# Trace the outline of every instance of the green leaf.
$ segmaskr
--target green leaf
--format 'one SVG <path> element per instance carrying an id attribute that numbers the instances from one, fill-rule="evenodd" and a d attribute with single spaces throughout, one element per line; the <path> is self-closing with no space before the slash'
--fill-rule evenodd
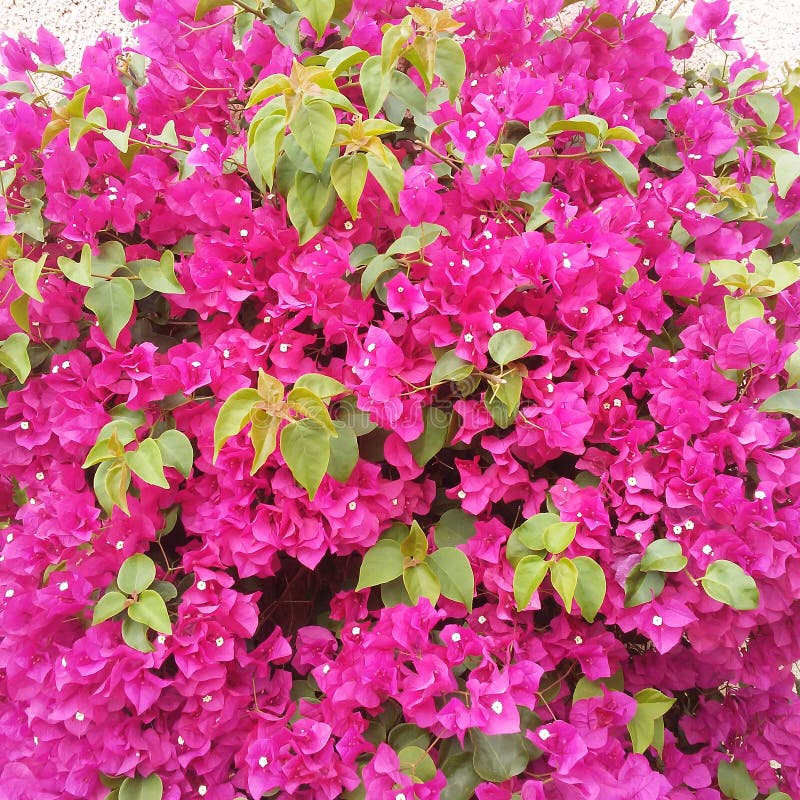
<path id="1" fill-rule="evenodd" d="M 429 746 L 431 742 L 431 734 L 426 730 L 413 723 L 401 723 L 395 725 L 390 731 L 386 740 L 389 745 L 397 752 L 406 747 L 415 746 L 426 750 Z"/>
<path id="2" fill-rule="evenodd" d="M 521 358 L 528 354 L 533 346 L 533 343 L 524 338 L 520 332 L 512 329 L 499 331 L 490 338 L 488 345 L 489 353 L 494 361 L 499 365 L 503 365 Z"/>
<path id="3" fill-rule="evenodd" d="M 749 774 L 746 765 L 740 760 L 736 759 L 731 762 L 721 761 L 718 766 L 717 775 L 717 781 L 720 789 L 725 796 L 734 800 L 755 800 L 758 794 L 758 789 Z"/>
<path id="4" fill-rule="evenodd" d="M 439 580 L 442 594 L 449 599 L 462 603 L 468 611 L 472 610 L 475 587 L 474 575 L 468 558 L 463 552 L 454 547 L 444 547 L 430 554 L 427 558 L 427 562 Z"/>
<path id="5" fill-rule="evenodd" d="M 680 543 L 670 540 L 655 540 L 649 544 L 639 565 L 639 569 L 643 572 L 657 571 L 671 573 L 678 572 L 684 569 L 688 562 L 687 558 L 683 555 Z"/>
<path id="6" fill-rule="evenodd" d="M 29 296 L 22 294 L 9 304 L 9 312 L 12 318 L 22 330 L 29 334 L 31 333 L 31 328 L 29 316 L 29 312 L 30 300 Z"/>
<path id="7" fill-rule="evenodd" d="M 453 547 L 466 543 L 476 534 L 475 517 L 458 508 L 453 508 L 444 513 L 435 527 L 434 537 L 437 548 Z"/>
<path id="8" fill-rule="evenodd" d="M 91 275 L 92 259 L 91 247 L 87 244 L 84 244 L 81 250 L 80 256 L 78 261 L 74 261 L 64 256 L 59 256 L 57 260 L 58 267 L 67 278 L 71 281 L 90 288 L 93 284 L 93 279 Z"/>
<path id="9" fill-rule="evenodd" d="M 353 153 L 355 154 L 341 156 L 335 160 L 331 166 L 331 181 L 338 195 L 344 203 L 353 219 L 358 217 L 358 204 L 364 190 L 368 169 L 367 158 L 364 153 Z"/>
<path id="10" fill-rule="evenodd" d="M 211 10 L 225 6 L 232 5 L 232 0 L 199 0 L 195 13 L 194 21 L 199 21 L 205 17 Z"/>
<path id="11" fill-rule="evenodd" d="M 108 280 L 99 280 L 87 291 L 84 301 L 85 306 L 95 314 L 103 331 L 112 347 L 115 347 L 119 334 L 131 318 L 134 304 L 134 292 L 131 282 L 124 278 L 112 278 Z"/>
<path id="12" fill-rule="evenodd" d="M 268 115 L 260 121 L 258 125 L 252 133 L 252 141 L 247 152 L 247 167 L 251 176 L 262 191 L 267 188 L 272 188 L 274 179 L 276 163 L 285 137 L 286 117 L 284 113 Z"/>
<path id="13" fill-rule="evenodd" d="M 513 580 L 513 588 L 516 606 L 518 611 L 524 611 L 528 606 L 534 593 L 542 583 L 550 568 L 551 562 L 546 561 L 537 555 L 527 555 L 520 559 L 516 565 Z"/>
<path id="14" fill-rule="evenodd" d="M 127 777 L 122 783 L 119 789 L 119 800 L 162 800 L 163 792 L 163 785 L 161 779 L 157 774 L 154 773 L 146 777 L 137 776 L 133 778 Z"/>
<path id="15" fill-rule="evenodd" d="M 421 467 L 426 465 L 446 444 L 452 414 L 432 405 L 424 408 L 422 412 L 423 422 L 423 433 L 419 438 L 409 443 L 409 448 L 416 463 Z"/>
<path id="16" fill-rule="evenodd" d="M 759 410 L 765 412 L 779 413 L 788 414 L 796 417 L 800 417 L 800 389 L 788 389 L 776 393 L 772 395 L 760 405 Z"/>
<path id="17" fill-rule="evenodd" d="M 571 613 L 571 609 L 578 581 L 578 570 L 570 558 L 561 558 L 555 562 L 551 568 L 551 581 L 555 590 L 562 599 L 567 613 Z"/>
<path id="18" fill-rule="evenodd" d="M 119 269 L 125 266 L 126 262 L 124 248 L 120 242 L 113 240 L 101 245 L 98 251 L 92 258 L 92 270 L 95 275 L 102 277 L 110 277 Z"/>
<path id="19" fill-rule="evenodd" d="M 330 456 L 330 435 L 326 428 L 314 419 L 306 418 L 288 424 L 281 433 L 280 442 L 281 452 L 296 481 L 308 492 L 309 500 L 313 500 L 326 473 Z"/>
<path id="20" fill-rule="evenodd" d="M 374 117 L 380 109 L 389 92 L 391 84 L 391 72 L 382 71 L 381 56 L 371 56 L 365 60 L 361 67 L 359 84 L 361 88 L 370 117 Z"/>
<path id="21" fill-rule="evenodd" d="M 150 590 L 154 591 L 160 595 L 165 602 L 169 602 L 177 597 L 177 589 L 174 584 L 167 581 L 156 580 L 150 585 Z"/>
<path id="22" fill-rule="evenodd" d="M 325 227 L 336 205 L 336 193 L 331 185 L 322 181 L 318 176 L 298 171 L 295 175 L 294 184 L 288 192 L 286 202 L 290 220 L 298 232 L 301 245 L 306 243 Z"/>
<path id="23" fill-rule="evenodd" d="M 773 792 L 767 796 L 766 800 L 792 800 L 790 796 L 783 792 Z"/>
<path id="24" fill-rule="evenodd" d="M 435 385 L 447 381 L 457 382 L 466 378 L 474 372 L 474 366 L 469 362 L 457 356 L 454 349 L 443 352 L 438 358 L 430 379 L 430 384 Z"/>
<path id="25" fill-rule="evenodd" d="M 384 119 L 368 119 L 363 121 L 362 125 L 365 136 L 382 136 L 390 133 L 399 132 L 403 130 L 402 126 L 396 125 Z"/>
<path id="26" fill-rule="evenodd" d="M 144 554 L 135 554 L 126 559 L 121 566 L 117 578 L 117 584 L 121 591 L 127 594 L 141 593 L 148 588 L 155 578 L 156 570 L 154 562 Z"/>
<path id="27" fill-rule="evenodd" d="M 521 525 L 514 529 L 514 532 L 525 546 L 531 550 L 545 550 L 544 539 L 544 532 L 546 528 L 561 521 L 558 515 L 550 513 L 540 513 L 527 520 Z"/>
<path id="28" fill-rule="evenodd" d="M 281 73 L 273 73 L 260 80 L 253 88 L 247 103 L 248 108 L 253 106 L 261 102 L 265 99 L 280 94 L 289 89 L 291 85 L 288 77 Z"/>
<path id="29" fill-rule="evenodd" d="M 92 621 L 92 625 L 96 625 L 114 616 L 122 611 L 126 606 L 128 602 L 128 598 L 122 593 L 115 591 L 110 591 L 99 599 L 95 606 Z"/>
<path id="30" fill-rule="evenodd" d="M 577 528 L 577 523 L 573 522 L 559 522 L 547 526 L 543 533 L 543 541 L 545 549 L 552 554 L 558 554 L 562 552 L 571 544 L 575 537 Z"/>
<path id="31" fill-rule="evenodd" d="M 399 213 L 399 193 L 404 187 L 405 174 L 395 155 L 384 146 L 382 158 L 371 153 L 367 154 L 368 167 L 370 172 L 377 181 L 391 202 L 395 213 Z"/>
<path id="32" fill-rule="evenodd" d="M 115 503 L 106 490 L 105 485 L 106 478 L 113 462 L 111 461 L 105 461 L 98 466 L 93 479 L 93 490 L 101 507 L 109 516 L 112 514 Z"/>
<path id="33" fill-rule="evenodd" d="M 486 735 L 476 728 L 470 728 L 469 734 L 473 747 L 473 767 L 476 773 L 485 781 L 496 783 L 501 783 L 523 772 L 526 768 L 530 759 L 525 737 L 522 733 L 512 734 Z"/>
<path id="34" fill-rule="evenodd" d="M 131 619 L 146 625 L 160 633 L 167 634 L 172 634 L 172 628 L 164 599 L 156 592 L 148 589 L 140 593 L 137 601 L 128 608 L 128 613 Z"/>
<path id="35" fill-rule="evenodd" d="M 338 436 L 330 439 L 330 457 L 327 470 L 328 474 L 340 483 L 347 483 L 359 459 L 359 452 L 358 441 L 354 430 L 344 423 L 337 420 L 333 422 Z"/>
<path id="36" fill-rule="evenodd" d="M 335 0 L 295 0 L 295 4 L 300 12 L 311 24 L 317 34 L 318 39 L 322 37 L 333 14 L 335 6 Z"/>
<path id="37" fill-rule="evenodd" d="M 601 566 L 591 558 L 584 556 L 578 556 L 572 560 L 578 572 L 578 581 L 575 591 L 575 598 L 586 622 L 593 622 L 605 598 L 607 587 L 605 574 Z"/>
<path id="38" fill-rule="evenodd" d="M 373 290 L 380 277 L 391 270 L 395 270 L 399 267 L 399 263 L 393 258 L 384 254 L 379 254 L 370 259 L 361 277 L 361 286 L 362 296 L 365 300 Z"/>
<path id="39" fill-rule="evenodd" d="M 780 197 L 785 198 L 792 186 L 800 175 L 800 155 L 774 146 L 760 146 L 755 148 L 755 151 L 772 162 L 774 166 L 774 175 Z"/>
<path id="40" fill-rule="evenodd" d="M 738 565 L 728 560 L 720 559 L 709 564 L 704 575 L 700 580 L 706 594 L 736 610 L 752 610 L 758 607 L 760 599 L 760 594 L 754 579 L 749 575 Z"/>
<path id="41" fill-rule="evenodd" d="M 165 488 L 170 488 L 164 473 L 161 451 L 156 441 L 151 438 L 147 438 L 141 442 L 137 450 L 125 452 L 125 460 L 132 471 L 148 484 Z"/>
<path id="42" fill-rule="evenodd" d="M 403 572 L 403 582 L 413 604 L 416 605 L 421 597 L 427 597 L 433 606 L 437 603 L 441 592 L 441 588 L 439 580 L 427 562 L 406 568 Z"/>
<path id="43" fill-rule="evenodd" d="M 407 44 L 413 33 L 410 18 L 406 17 L 400 24 L 388 26 L 384 29 L 384 33 L 381 44 L 381 60 L 382 70 L 386 73 L 390 73 L 396 65 Z"/>
<path id="44" fill-rule="evenodd" d="M 357 437 L 365 436 L 373 431 L 377 428 L 377 424 L 371 421 L 368 413 L 358 408 L 356 398 L 352 395 L 341 398 L 338 402 L 338 407 L 337 416 L 338 420 L 344 423 L 354 431 Z"/>
<path id="45" fill-rule="evenodd" d="M 555 134 L 563 132 L 579 132 L 591 135 L 599 139 L 603 137 L 608 129 L 608 125 L 602 118 L 591 115 L 587 115 L 581 114 L 566 120 L 557 121 L 549 125 L 547 129 L 547 134 Z"/>
<path id="46" fill-rule="evenodd" d="M 410 526 L 408 534 L 401 542 L 401 550 L 402 554 L 418 561 L 424 561 L 427 555 L 428 547 L 427 537 L 417 521 L 415 519 Z"/>
<path id="47" fill-rule="evenodd" d="M 313 99 L 300 105 L 290 123 L 290 129 L 300 147 L 305 151 L 318 171 L 321 171 L 332 146 L 337 124 L 335 112 L 330 104 L 322 100 Z"/>
<path id="48" fill-rule="evenodd" d="M 133 123 L 129 120 L 124 130 L 107 129 L 101 131 L 102 135 L 112 143 L 120 153 L 127 153 L 129 149 L 130 143 L 129 138 Z"/>
<path id="49" fill-rule="evenodd" d="M 257 390 L 250 388 L 243 388 L 233 393 L 225 400 L 218 413 L 214 428 L 214 449 L 213 462 L 215 462 L 224 444 L 233 436 L 237 435 L 250 420 L 250 413 L 255 403 L 261 400 Z"/>
<path id="50" fill-rule="evenodd" d="M 518 413 L 522 389 L 522 379 L 518 371 L 511 371 L 504 376 L 499 384 L 495 384 L 485 393 L 484 402 L 486 407 L 496 424 L 503 428 L 509 427 L 514 421 Z"/>
<path id="51" fill-rule="evenodd" d="M 127 501 L 127 491 L 130 485 L 131 475 L 130 469 L 124 460 L 120 458 L 114 461 L 105 462 L 101 467 L 106 467 L 104 474 L 104 494 L 110 501 L 110 508 L 106 509 L 110 515 L 114 506 L 120 507 L 126 515 L 130 516 Z M 96 476 L 101 472 L 99 467 Z"/>
<path id="52" fill-rule="evenodd" d="M 84 469 L 105 460 L 116 457 L 121 454 L 121 447 L 135 440 L 135 429 L 128 419 L 114 419 L 103 427 L 100 431 L 96 442 L 87 455 L 82 467 Z M 115 446 L 112 446 L 112 441 L 115 441 Z"/>
<path id="53" fill-rule="evenodd" d="M 184 477 L 188 477 L 191 471 L 194 458 L 194 454 L 192 444 L 186 435 L 179 430 L 167 430 L 159 436 L 156 442 L 161 454 L 163 465 L 172 467 L 178 470 Z"/>
<path id="54" fill-rule="evenodd" d="M 624 606 L 628 609 L 651 601 L 661 593 L 665 584 L 665 575 L 661 572 L 643 572 L 638 563 L 630 572 L 625 583 L 625 601 Z"/>
<path id="55" fill-rule="evenodd" d="M 386 583 L 399 577 L 403 571 L 404 556 L 401 551 L 400 544 L 394 540 L 385 539 L 380 540 L 365 553 L 361 566 L 356 591 L 369 587 Z"/>
<path id="56" fill-rule="evenodd" d="M 300 412 L 307 418 L 313 419 L 326 429 L 329 435 L 334 437 L 338 435 L 327 407 L 323 400 L 310 390 L 304 387 L 295 386 L 288 394 L 286 400 L 292 409 Z"/>
<path id="57" fill-rule="evenodd" d="M 425 750 L 415 745 L 403 747 L 398 753 L 399 767 L 401 772 L 411 777 L 414 783 L 418 783 L 430 781 L 436 776 L 437 768 L 432 759 Z"/>
<path id="58" fill-rule="evenodd" d="M 667 696 L 655 689 L 647 688 L 636 693 L 637 709 L 634 716 L 627 724 L 634 752 L 642 754 L 655 743 L 656 735 L 656 720 L 660 721 L 663 716 L 675 703 L 675 699 Z"/>
<path id="59" fill-rule="evenodd" d="M 733 333 L 740 325 L 752 319 L 762 319 L 765 311 L 761 300 L 756 297 L 750 296 L 733 297 L 729 295 L 725 295 L 724 300 L 726 319 L 728 326 Z"/>
<path id="60" fill-rule="evenodd" d="M 139 273 L 142 280 L 146 285 L 156 291 L 166 294 L 184 294 L 185 291 L 178 281 L 174 269 L 174 253 L 170 250 L 165 250 L 158 262 L 146 260 Z"/>
<path id="61" fill-rule="evenodd" d="M 679 171 L 684 168 L 683 160 L 677 155 L 677 149 L 674 139 L 668 138 L 663 140 L 647 151 L 647 157 L 650 161 L 666 170 L 673 172 Z"/>
<path id="62" fill-rule="evenodd" d="M 36 261 L 26 258 L 18 258 L 13 263 L 13 275 L 20 290 L 33 299 L 43 303 L 43 298 L 38 287 L 38 282 L 47 259 L 47 254 L 44 254 Z"/>
<path id="63" fill-rule="evenodd" d="M 449 99 L 451 103 L 455 102 L 466 75 L 466 63 L 464 53 L 460 45 L 453 38 L 439 38 L 436 44 L 435 61 L 434 71 L 448 87 Z"/>
<path id="64" fill-rule="evenodd" d="M 0 344 L 0 366 L 4 367 L 13 373 L 21 384 L 25 382 L 31 371 L 31 365 L 27 350 L 30 340 L 27 334 L 20 332 L 12 334 Z"/>
<path id="65" fill-rule="evenodd" d="M 780 106 L 776 97 L 771 92 L 761 92 L 756 94 L 751 94 L 747 96 L 746 101 L 750 106 L 762 120 L 767 131 L 772 131 L 777 121 L 780 111 Z"/>
<path id="66" fill-rule="evenodd" d="M 27 211 L 14 215 L 13 219 L 16 233 L 28 236 L 38 242 L 43 242 L 45 237 L 44 232 L 44 221 L 41 210 L 45 207 L 43 201 L 38 199 L 29 200 L 29 208 Z"/>
<path id="67" fill-rule="evenodd" d="M 148 639 L 147 635 L 149 630 L 147 626 L 127 617 L 123 620 L 122 629 L 122 636 L 125 643 L 129 646 L 141 652 L 147 653 L 151 652 L 155 649 Z"/>
<path id="68" fill-rule="evenodd" d="M 392 581 L 381 585 L 381 600 L 384 607 L 388 608 L 399 605 L 413 606 L 414 605 L 409 596 L 404 584 L 403 578 L 400 577 Z"/>
<path id="69" fill-rule="evenodd" d="M 294 388 L 304 388 L 309 390 L 322 399 L 327 399 L 343 393 L 348 393 L 350 390 L 337 380 L 322 374 L 312 373 L 308 373 L 297 379 L 294 384 Z"/>
<path id="70" fill-rule="evenodd" d="M 654 719 L 646 715 L 639 713 L 638 709 L 633 718 L 627 724 L 627 726 L 634 753 L 643 754 L 653 742 L 655 733 L 654 724 Z"/>
<path id="71" fill-rule="evenodd" d="M 615 126 L 610 128 L 605 135 L 606 140 L 610 139 L 617 140 L 632 141 L 641 145 L 641 141 L 636 133 L 629 128 L 622 126 Z"/>
<path id="72" fill-rule="evenodd" d="M 599 160 L 608 167 L 620 181 L 630 194 L 634 196 L 638 195 L 639 174 L 635 165 L 630 161 L 614 146 L 606 144 L 607 149 L 599 154 Z"/>
<path id="73" fill-rule="evenodd" d="M 341 75 L 357 64 L 361 63 L 370 56 L 367 51 L 355 46 L 346 46 L 339 49 L 329 50 L 322 54 L 327 57 L 325 65 L 335 78 Z"/>
<path id="74" fill-rule="evenodd" d="M 483 781 L 476 772 L 473 765 L 473 754 L 469 752 L 460 752 L 449 756 L 441 767 L 443 773 L 447 780 L 447 784 L 441 789 L 440 800 L 471 800 L 474 796 L 474 789 Z"/>

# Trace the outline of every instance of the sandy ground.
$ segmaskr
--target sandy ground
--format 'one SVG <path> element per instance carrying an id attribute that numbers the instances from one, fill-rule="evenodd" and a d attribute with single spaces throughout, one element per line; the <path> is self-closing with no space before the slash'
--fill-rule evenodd
<path id="1" fill-rule="evenodd" d="M 116 0 L 52 0 L 42 3 L 31 0 L 0 0 L 0 30 L 11 35 L 20 32 L 31 35 L 41 23 L 64 41 L 67 50 L 69 66 L 73 67 L 77 64 L 82 47 L 94 41 L 100 32 L 105 31 L 122 36 L 128 42 L 131 38 L 131 29 L 118 12 Z M 731 0 L 732 7 L 739 16 L 739 29 L 749 51 L 757 50 L 776 73 L 786 61 L 795 64 L 800 62 L 800 0 Z M 642 7 L 648 7 L 655 0 L 642 0 Z M 668 0 L 662 7 L 669 8 L 676 0 Z M 685 7 L 691 7 L 691 2 L 685 2 Z"/>

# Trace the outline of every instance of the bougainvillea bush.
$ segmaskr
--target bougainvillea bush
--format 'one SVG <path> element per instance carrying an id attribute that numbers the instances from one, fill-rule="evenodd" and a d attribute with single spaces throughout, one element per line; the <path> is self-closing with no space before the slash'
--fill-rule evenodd
<path id="1" fill-rule="evenodd" d="M 65 51 L 44 28 L 36 39 L 0 37 L 0 275 L 0 518 L 0 798 L 85 799 L 512 800 L 789 800 L 800 797 L 800 712 L 791 665 L 800 655 L 800 460 L 798 453 L 800 301 L 799 72 L 772 83 L 757 57 L 746 58 L 724 0 L 698 2 L 684 13 L 645 12 L 626 0 L 473 0 L 452 8 L 370 0 L 122 0 L 121 12 L 138 25 L 132 50 L 110 35 L 86 50 L 76 75 L 61 69 Z M 717 53 L 719 66 L 692 72 L 686 62 L 699 42 Z"/>

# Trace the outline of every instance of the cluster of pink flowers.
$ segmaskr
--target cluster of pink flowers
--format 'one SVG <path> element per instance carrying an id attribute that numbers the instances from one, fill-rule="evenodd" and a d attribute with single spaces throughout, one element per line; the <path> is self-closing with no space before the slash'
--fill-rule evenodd
<path id="1" fill-rule="evenodd" d="M 718 764 L 741 761 L 760 793 L 800 797 L 800 711 L 791 666 L 800 656 L 800 464 L 792 419 L 758 410 L 764 400 L 790 385 L 786 365 L 800 338 L 800 284 L 765 300 L 765 315 L 731 329 L 726 320 L 727 286 L 717 285 L 704 265 L 767 250 L 778 260 L 794 258 L 800 183 L 779 194 L 770 160 L 753 149 L 765 121 L 747 102 L 760 88 L 758 57 L 744 57 L 725 0 L 698 0 L 678 43 L 630 0 L 600 0 L 567 19 L 562 0 L 468 0 L 453 10 L 468 69 L 458 99 L 430 111 L 433 133 L 426 149 L 401 136 L 390 140 L 406 171 L 397 214 L 377 181 L 368 178 L 355 221 L 340 203 L 325 229 L 301 246 L 280 195 L 256 191 L 244 165 L 252 84 L 326 47 L 353 45 L 379 55 L 383 26 L 406 16 L 405 3 L 355 0 L 339 34 L 322 43 L 301 19 L 298 54 L 290 47 L 291 14 L 271 23 L 226 5 L 195 22 L 196 0 L 121 0 L 122 14 L 137 23 L 134 52 L 109 35 L 85 51 L 79 72 L 62 78 L 66 98 L 87 86 L 84 114 L 102 108 L 110 131 L 130 130 L 128 153 L 94 129 L 73 144 L 52 94 L 38 94 L 39 66 L 62 64 L 64 48 L 43 28 L 36 39 L 0 37 L 0 343 L 27 326 L 32 374 L 21 382 L 7 369 L 0 377 L 0 728 L 0 800 L 99 799 L 109 791 L 100 778 L 160 776 L 164 800 L 253 798 L 404 800 L 719 800 Z M 244 433 L 231 439 L 214 461 L 214 427 L 221 402 L 237 389 L 254 386 L 259 368 L 288 386 L 306 373 L 322 373 L 345 384 L 363 423 L 359 460 L 346 482 L 327 476 L 312 501 L 277 451 L 251 476 L 252 446 Z M 380 588 L 355 589 L 362 556 L 390 527 L 419 521 L 435 549 L 434 525 L 450 509 L 463 509 L 475 532 L 459 544 L 476 577 L 473 608 L 443 597 L 435 605 L 382 602 Z M 604 569 L 608 592 L 593 623 L 570 611 L 546 582 L 518 612 L 506 546 L 512 530 L 547 504 L 578 529 L 565 555 L 590 557 Z M 118 408 L 134 418 L 140 440 L 170 427 L 185 433 L 195 450 L 190 475 L 166 467 L 167 489 L 133 477 L 128 510 L 102 511 L 82 463 Z M 86 288 L 62 275 L 57 260 L 120 244 L 127 260 L 156 259 L 171 247 L 183 293 L 143 296 L 113 346 L 84 303 Z M 91 625 L 93 608 L 128 556 L 146 552 L 178 595 L 169 605 L 173 633 L 154 636 L 149 654 L 127 646 L 118 618 Z M 428 384 L 438 356 L 448 349 L 482 373 L 491 368 L 487 342 L 504 329 L 517 331 L 533 345 L 523 359 L 521 409 L 511 425 L 499 427 L 485 406 L 486 384 L 467 392 Z M 635 195 L 568 130 L 546 150 L 494 147 L 515 128 L 526 130 L 554 106 L 567 118 L 591 114 L 636 135 L 614 143 L 639 173 Z M 445 231 L 365 298 L 350 254 L 361 244 L 384 252 L 408 226 L 441 225 Z M 678 542 L 689 563 L 648 600 L 625 606 L 625 581 L 656 538 Z M 738 611 L 706 595 L 696 579 L 719 558 L 734 562 L 755 580 L 761 597 L 757 609 Z M 642 689 L 656 689 L 676 701 L 664 718 L 664 743 L 636 753 L 628 731 Z M 482 737 L 521 735 L 526 767 L 490 780 L 469 766 Z M 729 52 L 724 81 L 687 80 L 679 69 L 701 38 Z M 423 468 L 412 455 L 432 403 L 454 413 L 449 439 Z M 45 266 L 24 316 L 11 261 L 45 255 Z M 772 145 L 796 153 L 799 136 L 791 103 L 777 96 Z M 770 214 L 727 213 L 739 201 L 769 204 Z M 580 679 L 603 683 L 597 696 L 574 698 Z M 673 148 L 669 168 L 650 156 L 661 143 Z M 358 89 L 341 89 L 367 118 Z M 411 767 L 403 754 L 412 745 L 422 753 Z"/>

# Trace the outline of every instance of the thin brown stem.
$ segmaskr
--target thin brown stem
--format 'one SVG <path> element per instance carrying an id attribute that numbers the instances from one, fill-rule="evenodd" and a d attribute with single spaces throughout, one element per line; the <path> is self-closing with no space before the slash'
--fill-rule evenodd
<path id="1" fill-rule="evenodd" d="M 420 140 L 416 140 L 415 143 L 420 147 L 433 155 L 441 161 L 455 169 L 459 168 L 459 164 L 451 158 L 437 150 L 430 145 Z"/>

